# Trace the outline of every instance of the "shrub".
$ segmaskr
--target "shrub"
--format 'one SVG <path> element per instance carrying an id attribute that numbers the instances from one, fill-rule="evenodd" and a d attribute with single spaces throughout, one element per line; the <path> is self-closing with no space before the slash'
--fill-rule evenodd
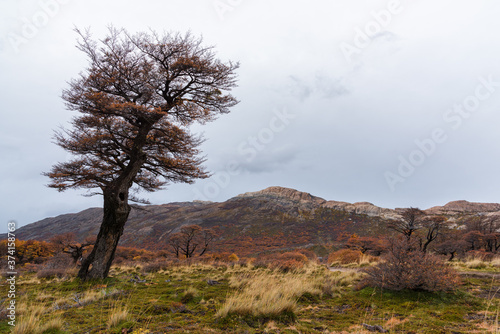
<path id="1" fill-rule="evenodd" d="M 198 296 L 198 290 L 193 287 L 189 287 L 184 293 L 184 294 L 181 299 L 181 302 L 185 304 L 189 303 L 190 302 L 196 297 Z"/>
<path id="2" fill-rule="evenodd" d="M 67 272 L 66 269 L 58 268 L 44 268 L 37 273 L 37 278 L 41 279 L 60 278 L 67 276 Z"/>
<path id="3" fill-rule="evenodd" d="M 369 268 L 364 271 L 367 275 L 362 282 L 362 286 L 368 286 L 377 287 L 390 290 L 401 290 L 405 289 L 414 290 L 422 290 L 434 292 L 439 291 L 451 291 L 456 289 L 460 282 L 459 277 L 453 269 L 446 266 L 443 261 L 436 256 L 421 251 L 416 243 L 405 239 L 400 239 L 395 241 L 390 245 L 388 253 L 384 262 L 380 263 L 376 266 Z"/>
<path id="4" fill-rule="evenodd" d="M 328 257 L 328 264 L 332 265 L 333 264 L 344 264 L 359 263 L 362 256 L 363 255 L 361 251 L 357 250 L 345 249 L 340 249 L 340 250 L 332 252 Z"/>
<path id="5" fill-rule="evenodd" d="M 66 256 L 65 254 L 59 253 L 52 257 L 42 265 L 44 270 L 45 269 L 64 269 L 71 268 L 75 267 L 75 265 L 70 257 Z"/>
<path id="6" fill-rule="evenodd" d="M 107 328 L 110 329 L 114 327 L 127 320 L 129 316 L 129 312 L 127 308 L 115 306 L 111 311 L 109 317 L 108 321 Z"/>
<path id="7" fill-rule="evenodd" d="M 168 261 L 162 260 L 164 261 L 158 261 L 144 264 L 141 270 L 145 273 L 152 273 L 167 269 L 173 266 L 173 262 L 172 261 Z"/>
<path id="8" fill-rule="evenodd" d="M 297 252 L 287 252 L 277 256 L 277 258 L 272 262 L 272 266 L 281 270 L 287 272 L 303 268 L 305 264 L 309 262 L 308 258 L 304 254 Z"/>
<path id="9" fill-rule="evenodd" d="M 306 256 L 309 261 L 316 262 L 318 261 L 318 257 L 314 251 L 307 249 L 302 249 L 298 250 L 298 252 Z"/>
<path id="10" fill-rule="evenodd" d="M 230 258 L 228 258 L 230 262 L 237 262 L 239 261 L 239 257 L 234 253 L 233 253 L 228 257 Z"/>
<path id="11" fill-rule="evenodd" d="M 473 250 L 466 252 L 466 259 L 467 261 L 474 260 L 478 260 L 486 262 L 486 261 L 490 261 L 493 259 L 494 255 L 493 253 L 487 252 L 480 250 Z"/>
<path id="12" fill-rule="evenodd" d="M 236 254 L 228 252 L 218 252 L 220 253 L 215 253 L 211 255 L 212 260 L 218 262 L 230 263 L 233 262 L 238 262 L 239 260 L 238 256 Z"/>

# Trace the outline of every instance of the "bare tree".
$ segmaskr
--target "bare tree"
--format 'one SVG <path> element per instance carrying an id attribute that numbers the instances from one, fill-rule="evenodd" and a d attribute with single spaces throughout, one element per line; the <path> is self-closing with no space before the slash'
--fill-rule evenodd
<path id="1" fill-rule="evenodd" d="M 190 225 L 181 227 L 179 232 L 172 234 L 169 239 L 169 244 L 174 254 L 178 257 L 181 255 L 187 258 L 193 257 L 196 253 L 194 253 L 198 250 L 200 256 L 205 254 L 216 235 L 214 230 L 210 229 L 204 229 L 198 225 Z"/>
<path id="2" fill-rule="evenodd" d="M 409 207 L 411 208 L 406 209 L 402 212 L 400 220 L 393 220 L 386 226 L 390 229 L 402 234 L 408 242 L 411 238 L 412 234 L 420 228 L 421 219 L 423 215 L 423 211 L 417 208 Z"/>
<path id="3" fill-rule="evenodd" d="M 475 230 L 465 233 L 462 239 L 467 243 L 468 247 L 468 250 L 479 250 L 483 247 L 484 243 L 484 234 L 476 230 Z"/>
<path id="4" fill-rule="evenodd" d="M 199 255 L 200 256 L 204 255 L 205 253 L 209 248 L 216 236 L 216 232 L 212 229 L 202 229 L 201 234 L 201 243 L 202 247 L 201 251 Z"/>
<path id="5" fill-rule="evenodd" d="M 447 218 L 443 216 L 436 216 L 425 219 L 422 224 L 425 229 L 426 229 L 425 234 L 425 241 L 421 241 L 422 246 L 421 248 L 423 252 L 426 252 L 430 243 L 436 240 L 439 235 L 440 235 L 443 228 L 444 223 L 446 222 Z"/>
<path id="6" fill-rule="evenodd" d="M 500 233 L 498 232 L 494 232 L 484 235 L 484 241 L 486 246 L 486 250 L 490 252 L 496 253 L 500 247 Z"/>
<path id="7" fill-rule="evenodd" d="M 445 255 L 449 255 L 448 261 L 452 261 L 457 255 L 463 255 L 468 246 L 466 241 L 459 239 L 454 239 L 448 238 L 434 246 L 434 250 L 435 250 L 437 254 Z"/>
<path id="8" fill-rule="evenodd" d="M 56 249 L 62 252 L 70 255 L 75 265 L 77 262 L 82 260 L 84 252 L 90 246 L 94 245 L 95 241 L 95 237 L 88 237 L 81 243 L 76 242 L 76 237 L 74 233 L 67 233 L 55 236 L 49 241 L 55 245 Z"/>
<path id="9" fill-rule="evenodd" d="M 90 254 L 83 262 L 78 275 L 82 280 L 106 278 L 131 208 L 128 201 L 142 201 L 129 192 L 139 190 L 156 191 L 169 182 L 183 182 L 192 183 L 195 179 L 209 177 L 202 166 L 204 160 L 198 157 L 201 139 L 188 131 L 188 126 L 195 122 L 203 123 L 213 120 L 220 114 L 226 113 L 238 102 L 229 92 L 235 85 L 235 71 L 239 65 L 231 62 L 224 63 L 216 58 L 212 47 L 204 47 L 201 40 L 190 35 L 145 33 L 130 35 L 126 31 L 109 28 L 109 36 L 99 41 L 93 40 L 89 32 L 78 32 L 81 38 L 77 46 L 89 58 L 89 66 L 80 76 L 69 83 L 69 88 L 63 91 L 63 97 L 69 110 L 81 113 L 72 120 L 73 129 L 57 131 L 54 139 L 58 145 L 76 156 L 71 161 L 55 164 L 47 174 L 53 181 L 48 185 L 61 191 L 72 188 L 98 189 L 88 195 L 102 194 L 104 200 L 103 219 L 95 246 Z"/>

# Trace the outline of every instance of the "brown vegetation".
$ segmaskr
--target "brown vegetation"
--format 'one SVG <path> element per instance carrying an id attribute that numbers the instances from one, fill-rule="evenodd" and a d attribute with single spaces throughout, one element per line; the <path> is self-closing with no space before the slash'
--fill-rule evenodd
<path id="1" fill-rule="evenodd" d="M 442 260 L 431 254 L 422 251 L 419 246 L 418 242 L 401 237 L 392 241 L 384 261 L 375 266 L 364 270 L 367 275 L 362 284 L 390 290 L 403 290 L 448 291 L 457 289 L 460 281 L 458 275 L 450 268 L 445 265 Z"/>
<path id="2" fill-rule="evenodd" d="M 115 251 L 131 210 L 129 201 L 141 201 L 130 192 L 132 187 L 154 192 L 169 182 L 190 182 L 209 176 L 202 166 L 203 158 L 198 157 L 201 139 L 191 134 L 188 128 L 194 122 L 204 123 L 213 120 L 220 114 L 228 112 L 238 101 L 228 93 L 235 85 L 235 71 L 239 65 L 230 62 L 225 64 L 216 58 L 212 48 L 202 46 L 201 41 L 189 35 L 144 33 L 134 35 L 110 27 L 108 36 L 98 41 L 92 39 L 90 32 L 78 32 L 82 40 L 78 43 L 78 47 L 89 59 L 89 66 L 78 78 L 70 81 L 68 89 L 64 90 L 63 97 L 69 110 L 79 112 L 80 116 L 73 118 L 71 130 L 63 130 L 56 133 L 55 138 L 57 144 L 76 156 L 70 161 L 56 164 L 46 175 L 52 179 L 49 186 L 62 191 L 72 188 L 98 189 L 90 195 L 102 194 L 104 198 L 103 218 L 100 230 L 92 252 L 83 261 L 78 275 L 82 280 L 107 278 Z"/>
<path id="3" fill-rule="evenodd" d="M 168 243 L 173 253 L 177 258 L 181 257 L 190 258 L 196 255 L 201 256 L 205 254 L 216 235 L 215 231 L 212 229 L 205 229 L 197 225 L 188 225 L 181 227 L 179 232 L 172 234 L 169 238 Z"/>

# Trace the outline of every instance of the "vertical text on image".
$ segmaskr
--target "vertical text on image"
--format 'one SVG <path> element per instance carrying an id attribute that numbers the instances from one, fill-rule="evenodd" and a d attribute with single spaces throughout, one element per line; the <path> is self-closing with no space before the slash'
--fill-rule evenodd
<path id="1" fill-rule="evenodd" d="M 9 303 L 7 309 L 7 317 L 9 320 L 8 324 L 14 327 L 16 319 L 16 274 L 17 276 L 16 267 L 16 262 L 15 258 L 16 250 L 16 223 L 12 221 L 8 223 L 7 250 L 7 274 L 8 278 L 6 279 L 8 287 L 8 293 L 7 298 L 9 299 Z"/>

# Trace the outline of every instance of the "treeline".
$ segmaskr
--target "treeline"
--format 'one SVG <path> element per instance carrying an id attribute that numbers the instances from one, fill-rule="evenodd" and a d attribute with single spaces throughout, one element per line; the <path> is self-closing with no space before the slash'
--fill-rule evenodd
<path id="1" fill-rule="evenodd" d="M 388 234 L 375 237 L 360 236 L 353 234 L 343 242 L 343 248 L 358 251 L 363 254 L 378 256 L 387 251 L 390 244 L 390 239 L 396 235 L 400 236 L 418 246 L 419 250 L 425 253 L 430 252 L 447 257 L 450 261 L 458 257 L 463 257 L 467 254 L 473 253 L 476 257 L 481 256 L 486 258 L 491 257 L 500 250 L 500 217 L 488 215 L 471 215 L 458 218 L 452 218 L 441 215 L 427 215 L 421 210 L 417 208 L 408 208 L 403 211 L 400 220 L 394 220 L 387 223 Z"/>
<path id="2" fill-rule="evenodd" d="M 119 246 L 116 250 L 113 263 L 117 264 L 128 261 L 135 261 L 150 262 L 158 259 L 171 257 L 182 258 L 187 258 L 203 256 L 208 250 L 216 236 L 216 232 L 211 229 L 204 229 L 197 225 L 188 225 L 180 228 L 179 232 L 171 234 L 165 243 L 163 249 L 156 251 L 152 251 L 140 248 Z M 75 233 L 66 233 L 53 237 L 49 241 L 27 240 L 16 240 L 16 251 L 15 253 L 16 265 L 21 266 L 28 264 L 32 264 L 36 265 L 48 262 L 55 262 L 71 264 L 75 266 L 80 265 L 82 260 L 92 251 L 95 243 L 95 237 L 88 237 L 82 242 L 78 242 Z M 7 239 L 0 241 L 0 254 L 7 254 L 8 246 Z M 226 256 L 227 252 L 223 252 L 220 256 Z M 2 258 L 0 263 L 7 260 Z"/>
<path id="3" fill-rule="evenodd" d="M 83 242 L 77 242 L 74 233 L 66 233 L 68 234 L 59 235 L 53 238 L 49 241 L 27 240 L 17 240 L 15 256 L 17 266 L 22 266 L 31 264 L 35 265 L 45 263 L 49 261 L 78 265 L 81 261 L 92 249 L 94 240 L 90 237 Z M 167 251 L 160 251 L 156 252 L 130 247 L 123 247 L 119 246 L 115 254 L 115 261 L 116 263 L 132 260 L 141 260 L 150 261 L 159 257 L 167 257 Z M 0 253 L 7 254 L 7 239 L 0 241 Z M 7 259 L 2 258 L 1 263 Z"/>

